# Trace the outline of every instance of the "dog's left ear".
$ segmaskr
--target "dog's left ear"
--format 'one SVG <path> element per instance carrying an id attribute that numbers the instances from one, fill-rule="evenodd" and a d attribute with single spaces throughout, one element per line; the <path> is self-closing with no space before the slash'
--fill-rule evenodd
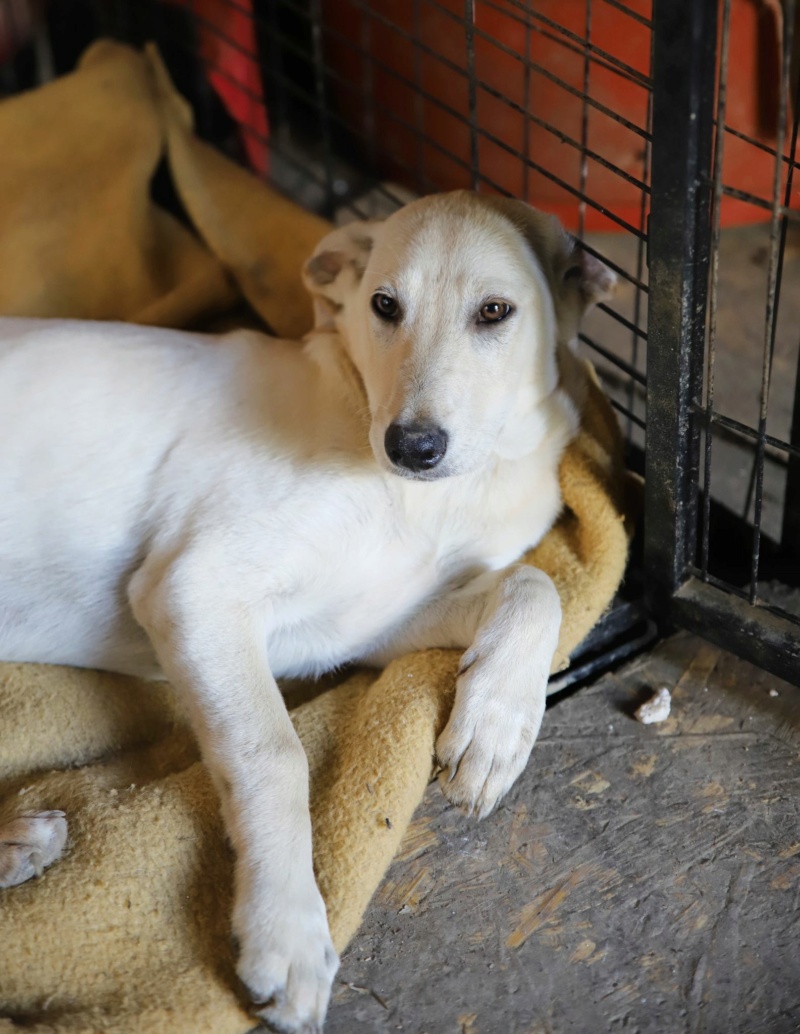
<path id="1" fill-rule="evenodd" d="M 380 221 L 355 222 L 335 230 L 322 239 L 303 269 L 303 281 L 314 302 L 315 330 L 334 329 L 336 316 L 341 313 L 349 296 L 353 293 L 364 274 L 377 232 L 382 225 Z"/>
<path id="2" fill-rule="evenodd" d="M 559 316 L 574 315 L 578 319 L 592 306 L 607 299 L 613 294 L 617 281 L 616 275 L 599 260 L 587 252 L 573 236 L 565 231 L 555 216 L 540 211 L 524 202 L 513 199 L 480 195 L 482 201 L 501 213 L 514 224 L 526 239 L 537 257 L 548 280 Z"/>
<path id="3" fill-rule="evenodd" d="M 560 279 L 559 294 L 576 292 L 584 312 L 596 304 L 612 297 L 617 284 L 618 276 L 601 261 L 583 248 L 580 242 L 562 230 L 563 238 L 560 260 L 556 264 L 556 274 Z"/>

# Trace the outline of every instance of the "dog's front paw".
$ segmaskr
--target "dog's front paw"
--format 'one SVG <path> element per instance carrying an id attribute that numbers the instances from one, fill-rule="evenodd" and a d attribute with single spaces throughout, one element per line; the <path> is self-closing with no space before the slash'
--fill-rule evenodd
<path id="1" fill-rule="evenodd" d="M 314 901 L 292 905 L 289 900 L 275 901 L 272 907 L 240 908 L 234 918 L 234 931 L 241 947 L 237 972 L 254 1004 L 256 1014 L 279 1034 L 320 1034 L 339 961 L 330 937 L 324 904 L 316 888 Z"/>
<path id="2" fill-rule="evenodd" d="M 0 827 L 0 888 L 12 887 L 42 874 L 43 869 L 58 859 L 64 848 L 67 837 L 67 821 L 63 811 L 48 811 L 44 812 L 28 812 Z"/>
<path id="3" fill-rule="evenodd" d="M 538 733 L 544 711 L 549 660 L 536 656 L 536 651 L 516 664 L 503 650 L 494 650 L 485 655 L 469 652 L 462 661 L 462 672 L 458 679 L 455 703 L 449 721 L 436 742 L 436 754 L 442 770 L 438 779 L 447 798 L 468 813 L 483 817 L 491 811 L 523 771 Z"/>

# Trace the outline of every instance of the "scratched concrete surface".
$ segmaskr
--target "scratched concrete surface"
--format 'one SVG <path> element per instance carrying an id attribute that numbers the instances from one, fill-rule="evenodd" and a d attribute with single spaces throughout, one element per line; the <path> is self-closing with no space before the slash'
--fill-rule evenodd
<path id="1" fill-rule="evenodd" d="M 343 961 L 325 1034 L 404 1032 L 411 1034 L 664 1034 L 797 1034 L 800 1020 L 800 692 L 690 635 L 681 633 L 622 670 L 550 709 L 527 771 L 498 811 L 482 823 L 464 818 L 431 785 L 402 848 Z M 634 707 L 661 684 L 673 691 L 673 711 L 664 725 L 645 727 L 631 718 Z"/>

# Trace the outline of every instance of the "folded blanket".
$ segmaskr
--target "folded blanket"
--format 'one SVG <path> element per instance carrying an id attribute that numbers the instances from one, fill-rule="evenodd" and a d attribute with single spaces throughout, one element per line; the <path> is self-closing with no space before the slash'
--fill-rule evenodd
<path id="1" fill-rule="evenodd" d="M 168 687 L 105 673 L 46 666 L 0 664 L 0 822 L 28 810 L 63 809 L 70 820 L 67 852 L 40 878 L 3 892 L 0 898 L 0 1029 L 100 1031 L 239 1034 L 253 1025 L 238 995 L 229 932 L 232 863 L 212 788 Z M 310 324 L 310 305 L 299 284 L 299 267 L 329 226 L 276 194 L 193 136 L 190 110 L 174 91 L 155 53 L 143 55 L 104 41 L 89 50 L 76 74 L 0 105 L 0 312 L 19 315 L 118 318 L 167 326 L 201 326 L 245 300 L 280 335 L 299 337 Z M 358 670 L 327 681 L 328 690 L 292 710 L 292 718 L 309 757 L 316 871 L 337 948 L 344 949 L 392 858 L 431 775 L 434 743 L 452 704 L 458 653 L 435 649 L 399 659 L 382 672 Z M 564 617 L 554 669 L 562 667 L 609 603 L 622 577 L 627 554 L 626 499 L 630 483 L 623 469 L 617 421 L 591 373 L 581 431 L 560 466 L 565 510 L 556 527 L 526 559 L 551 575 L 561 594 Z M 164 157 L 195 233 L 151 202 L 150 180 Z"/>

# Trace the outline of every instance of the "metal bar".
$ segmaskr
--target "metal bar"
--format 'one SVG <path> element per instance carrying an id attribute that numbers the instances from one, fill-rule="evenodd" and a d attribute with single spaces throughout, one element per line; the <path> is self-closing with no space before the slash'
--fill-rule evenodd
<path id="1" fill-rule="evenodd" d="M 749 144 L 759 150 L 768 154 L 774 158 L 778 158 L 778 153 L 776 149 L 730 126 L 726 125 L 724 128 L 724 132 L 729 135 L 733 136 Z M 796 157 L 792 156 L 781 155 L 780 160 L 788 164 L 800 165 Z"/>
<path id="2" fill-rule="evenodd" d="M 591 96 L 586 96 L 579 90 L 534 61 L 531 65 L 533 71 L 557 85 L 566 92 L 585 102 L 591 107 L 617 122 L 638 136 L 646 140 L 651 140 L 651 133 L 649 129 L 641 127 L 632 122 Z"/>
<path id="3" fill-rule="evenodd" d="M 698 435 L 691 405 L 701 392 L 708 267 L 709 192 L 698 180 L 710 168 L 716 59 L 717 0 L 653 0 L 653 144 L 649 251 L 650 273 L 647 422 L 644 562 L 649 603 L 658 614 L 669 611 L 669 599 L 683 581 L 696 542 Z"/>
<path id="4" fill-rule="evenodd" d="M 774 208 L 773 203 L 744 191 L 723 184 L 722 191 L 724 195 L 740 200 L 771 213 Z M 782 218 L 790 222 L 800 222 L 800 210 L 778 204 L 777 210 Z M 797 169 L 798 165 L 789 165 L 790 174 Z"/>
<path id="5" fill-rule="evenodd" d="M 721 226 L 722 176 L 725 136 L 717 130 L 714 141 L 711 265 L 711 272 L 709 292 L 709 318 L 706 357 L 706 375 L 705 440 L 701 554 L 700 563 L 703 577 L 707 579 L 709 556 L 712 457 L 713 447 L 713 410 L 715 386 L 715 364 L 719 270 L 719 253 Z M 724 0 L 717 88 L 717 126 L 724 125 L 726 110 L 731 8 L 731 0 Z"/>
<path id="6" fill-rule="evenodd" d="M 558 184 L 561 188 L 603 215 L 618 226 L 633 236 L 643 240 L 647 239 L 646 235 L 626 220 L 618 216 L 604 205 L 565 182 L 549 170 L 535 161 L 528 159 L 528 164 L 540 174 Z M 481 131 L 481 135 L 490 140 L 503 150 L 514 156 L 519 157 L 519 152 L 485 131 Z M 486 182 L 490 182 L 487 177 L 481 176 Z"/>
<path id="7" fill-rule="evenodd" d="M 623 415 L 631 422 L 643 430 L 646 430 L 646 424 L 644 420 L 635 414 L 632 410 L 618 402 L 612 398 L 609 398 L 610 403 L 614 409 L 615 409 Z M 602 380 L 602 373 L 599 374 Z"/>
<path id="8" fill-rule="evenodd" d="M 796 373 L 793 414 L 790 437 L 790 454 L 787 469 L 781 541 L 782 548 L 787 552 L 796 556 L 800 555 L 800 362 Z"/>
<path id="9" fill-rule="evenodd" d="M 289 119 L 286 92 L 283 85 L 284 72 L 283 61 L 283 50 L 278 44 L 278 8 L 276 4 L 268 4 L 268 23 L 260 25 L 256 21 L 256 28 L 260 30 L 259 36 L 266 49 L 266 61 L 262 63 L 262 75 L 266 75 L 269 86 L 267 96 L 269 100 L 269 114 L 273 127 L 288 124 Z"/>
<path id="10" fill-rule="evenodd" d="M 586 195 L 588 176 L 587 152 L 588 148 L 588 106 L 585 99 L 583 100 L 581 114 L 581 127 L 580 152 L 581 158 L 579 187 L 581 194 Z M 585 37 L 586 43 L 584 51 L 583 79 L 582 84 L 584 98 L 589 97 L 590 89 L 590 69 L 591 65 L 589 53 L 591 41 L 591 0 L 586 0 L 585 19 Z M 579 204 L 578 215 L 579 219 L 578 228 L 578 236 L 581 240 L 585 235 L 585 226 L 586 204 L 582 200 Z"/>
<path id="11" fill-rule="evenodd" d="M 373 48 L 372 21 L 368 12 L 363 12 L 360 21 L 360 40 L 364 55 L 362 64 L 363 116 L 363 136 L 367 151 L 370 174 L 375 175 L 378 168 L 377 127 L 375 112 L 374 64 L 370 56 Z"/>
<path id="12" fill-rule="evenodd" d="M 475 191 L 479 188 L 480 178 L 477 108 L 477 94 L 475 60 L 475 19 L 474 0 L 464 0 L 464 17 L 463 22 L 465 33 L 466 59 L 470 139 L 470 150 L 472 186 Z"/>
<path id="13" fill-rule="evenodd" d="M 638 286 L 635 291 L 633 318 L 633 323 L 638 331 L 631 334 L 631 365 L 638 370 L 639 362 L 639 331 L 642 315 L 642 291 Z M 640 198 L 639 227 L 642 231 L 647 231 L 647 210 L 650 191 L 648 185 L 647 194 L 643 190 Z M 645 241 L 640 239 L 637 243 L 636 276 L 641 281 L 644 272 L 645 250 Z M 643 178 L 645 182 L 649 182 L 650 172 L 650 157 L 651 145 L 646 141 L 642 159 L 643 167 Z M 635 407 L 635 385 L 631 379 L 628 386 L 627 400 L 629 409 L 632 414 Z M 648 96 L 647 113 L 647 121 L 649 127 L 652 117 L 652 93 Z M 626 427 L 626 441 L 630 441 L 632 430 L 632 421 L 629 417 Z"/>
<path id="14" fill-rule="evenodd" d="M 776 157 L 773 184 L 773 209 L 770 227 L 770 249 L 768 273 L 768 284 L 760 398 L 759 431 L 756 454 L 755 502 L 753 525 L 753 543 L 751 560 L 750 603 L 754 603 L 757 597 L 763 499 L 764 455 L 771 376 L 786 236 L 786 220 L 781 218 L 781 190 L 783 165 Z M 789 94 L 795 6 L 795 0 L 785 0 L 781 62 L 781 81 L 776 132 L 776 150 L 779 155 L 784 153 Z M 793 169 L 790 165 L 783 207 L 789 206 Z"/>
<path id="15" fill-rule="evenodd" d="M 17 93 L 20 87 L 18 74 L 15 65 L 15 60 L 22 42 L 18 31 L 17 20 L 13 3 L 4 5 L 5 10 L 7 35 L 6 42 L 8 57 L 0 68 L 0 93 L 12 95 Z"/>
<path id="16" fill-rule="evenodd" d="M 590 197 L 584 197 L 586 203 L 623 229 L 643 239 L 645 235 Z M 472 166 L 428 134 L 421 138 L 432 148 L 441 153 L 466 170 L 471 171 Z M 556 183 L 577 198 L 583 198 L 579 191 L 536 162 L 527 159 L 527 164 L 545 177 Z M 511 155 L 525 161 L 524 155 L 503 141 L 478 127 L 478 136 L 486 138 Z M 375 101 L 375 106 L 400 126 L 416 132 L 414 125 L 399 116 L 389 108 Z M 328 122 L 337 123 L 363 139 L 365 134 L 357 130 L 345 119 L 328 108 L 326 114 Z M 314 95 L 288 81 L 284 85 L 294 96 L 306 98 L 310 103 L 315 101 Z M 505 196 L 510 196 L 508 191 L 484 173 L 479 172 L 479 180 Z M 599 258 L 625 278 L 645 290 L 646 286 L 638 283 L 629 273 L 598 254 Z M 355 87 L 336 74 L 328 72 L 330 77 L 351 90 Z M 438 106 L 454 116 L 458 113 L 438 101 Z M 588 252 L 596 254 L 589 246 L 581 244 Z M 226 75 L 221 70 L 217 69 L 219 75 Z M 399 159 L 393 156 L 393 160 L 401 164 Z M 464 122 L 468 122 L 462 116 L 458 116 Z M 405 165 L 409 170 L 412 166 Z"/>
<path id="17" fill-rule="evenodd" d="M 553 173 L 484 129 L 477 127 L 478 135 L 487 139 L 511 155 L 525 161 L 528 166 L 554 182 L 581 201 L 604 215 L 621 228 L 643 240 L 645 235 L 639 230 L 593 199 L 583 194 L 570 185 L 566 183 Z M 285 82 L 282 84 L 298 97 L 305 96 L 310 102 L 319 104 L 325 126 L 329 127 L 331 123 L 339 123 L 353 130 L 345 121 L 326 105 L 321 105 L 319 96 L 314 96 L 292 83 Z M 475 123 L 440 100 L 423 91 L 423 97 L 460 121 L 469 125 L 472 131 L 476 128 Z M 451 158 L 460 165 L 474 173 L 475 166 L 460 160 L 438 141 L 424 134 L 421 138 L 430 146 Z M 414 86 L 415 84 L 400 73 L 377 60 L 373 63 L 401 82 Z M 402 119 L 381 104 L 376 103 L 376 107 L 390 115 L 400 126 L 414 130 L 419 134 L 419 129 Z M 316 73 L 316 91 L 318 95 L 325 93 L 324 83 L 321 79 L 319 73 L 319 67 L 317 64 Z M 647 290 L 645 286 L 634 279 L 625 271 L 615 266 L 616 271 L 632 282 L 641 289 Z M 327 75 L 347 88 L 351 85 L 330 69 L 326 69 Z M 485 174 L 479 174 L 480 181 L 493 188 L 502 189 Z M 440 57 L 423 45 L 420 50 L 435 57 Z M 323 127 L 324 144 L 329 137 L 330 131 Z M 315 39 L 315 54 L 321 47 L 321 40 Z M 385 18 L 375 14 L 376 19 L 382 22 L 386 22 Z M 353 46 L 352 40 L 342 38 L 348 45 Z M 330 155 L 329 147 L 324 147 L 324 153 Z M 570 90 L 577 96 L 581 96 L 580 91 Z M 480 80 L 475 80 L 478 86 L 484 87 Z M 586 97 L 586 102 L 591 105 L 593 100 Z M 330 176 L 330 169 L 326 169 L 327 178 Z M 451 66 L 451 62 L 443 61 L 447 66 Z M 626 124 L 618 115 L 614 117 Z M 612 169 L 612 171 L 622 174 L 620 170 Z M 361 52 L 358 47 L 354 47 L 357 53 Z M 294 4 L 289 4 L 290 9 L 294 9 Z M 360 10 L 365 10 L 362 5 L 358 5 Z M 290 43 L 286 41 L 287 46 L 293 49 Z M 643 184 L 636 183 L 641 190 Z M 611 163 L 603 162 L 608 168 Z M 544 128 L 553 129 L 545 124 Z M 650 134 L 644 134 L 647 140 Z M 588 156 L 594 158 L 593 153 Z M 541 120 L 535 119 L 537 123 Z"/>
<path id="18" fill-rule="evenodd" d="M 588 336 L 582 332 L 578 336 L 579 340 L 602 356 L 613 365 L 627 374 L 630 379 L 643 386 L 646 386 L 646 376 L 632 366 L 624 359 L 611 352 Z"/>
<path id="19" fill-rule="evenodd" d="M 800 616 L 791 613 L 777 605 L 759 601 L 754 606 L 749 603 L 748 591 L 722 578 L 709 573 L 707 583 L 723 592 L 734 596 L 749 606 L 756 613 L 769 613 L 781 618 L 785 618 L 789 623 L 797 625 L 800 633 Z M 693 577 L 700 574 L 699 570 L 692 568 L 690 572 Z"/>
<path id="20" fill-rule="evenodd" d="M 531 64 L 532 60 L 531 43 L 531 31 L 530 24 L 525 24 L 525 61 L 523 67 L 523 95 L 525 111 L 523 125 L 523 151 L 527 159 L 523 164 L 523 180 L 522 199 L 530 204 L 530 169 L 527 160 L 530 154 L 530 145 L 531 133 L 530 129 L 531 113 Z"/>
<path id="21" fill-rule="evenodd" d="M 783 679 L 800 686 L 800 637 L 798 624 L 789 617 L 777 614 L 769 607 L 755 606 L 728 590 L 722 590 L 693 576 L 681 586 L 671 602 L 670 615 L 675 622 Z"/>
<path id="22" fill-rule="evenodd" d="M 634 11 L 618 0 L 602 0 L 606 5 L 614 8 L 624 13 L 632 19 L 649 28 L 652 28 L 652 22 L 644 16 Z"/>
<path id="23" fill-rule="evenodd" d="M 632 322 L 605 303 L 600 303 L 596 306 L 598 310 L 604 312 L 631 332 L 635 339 L 647 342 L 648 337 L 647 332 L 643 330 L 634 322 Z M 638 244 L 644 247 L 644 241 L 639 241 Z"/>
<path id="24" fill-rule="evenodd" d="M 319 116 L 323 150 L 323 160 L 326 189 L 326 214 L 331 214 L 335 203 L 331 124 L 327 98 L 326 69 L 322 28 L 322 0 L 311 0 L 312 23 L 311 28 L 317 109 Z"/>
<path id="25" fill-rule="evenodd" d="M 419 47 L 415 46 L 413 52 L 413 78 L 415 83 L 414 100 L 414 119 L 416 126 L 415 149 L 417 172 L 415 187 L 418 192 L 424 192 L 425 174 L 425 150 L 424 146 L 425 122 L 425 107 L 422 95 L 423 82 L 422 55 Z M 421 38 L 422 32 L 421 5 L 423 0 L 413 0 L 413 15 L 414 33 L 417 38 Z"/>
<path id="26" fill-rule="evenodd" d="M 624 638 L 620 639 L 613 637 L 613 631 L 602 624 L 597 627 L 600 634 L 598 654 L 583 660 L 583 652 L 574 660 L 566 671 L 550 679 L 547 690 L 548 707 L 556 705 L 560 700 L 569 695 L 566 691 L 576 683 L 590 679 L 595 682 L 601 674 L 617 666 L 626 658 L 642 652 L 658 638 L 658 629 L 653 621 L 645 621 L 639 625 L 638 629 L 631 632 Z"/>
<path id="27" fill-rule="evenodd" d="M 519 0 L 512 0 L 513 6 L 522 11 L 522 15 L 514 14 L 506 8 L 502 8 L 491 0 L 486 0 L 488 6 L 497 10 L 516 21 L 530 25 L 531 17 L 551 26 L 561 35 L 578 40 L 575 36 L 559 24 L 536 13 Z M 597 56 L 592 59 L 597 63 L 601 63 L 639 85 L 647 85 L 646 77 L 620 60 L 616 56 L 594 47 Z M 651 23 L 648 19 L 629 8 L 618 0 L 603 0 L 607 5 L 615 7 L 643 25 L 650 27 Z M 239 4 L 234 0 L 219 0 L 219 2 L 249 17 L 254 18 L 252 10 L 243 4 Z M 428 0 L 429 3 L 457 21 L 461 20 L 452 10 L 436 0 Z M 299 5 L 293 5 L 284 0 L 278 0 L 283 6 L 292 7 L 306 18 L 310 16 L 302 10 Z M 488 40 L 493 42 L 493 37 L 477 29 L 479 34 Z M 255 15 L 256 22 L 264 20 Z M 179 0 L 184 4 L 186 0 Z"/>
<path id="28" fill-rule="evenodd" d="M 758 440 L 759 432 L 734 419 L 715 412 L 711 417 L 712 423 L 735 433 L 754 440 Z M 768 434 L 765 437 L 765 441 L 768 446 L 792 456 L 800 457 L 800 444 L 795 445 Z M 703 411 L 698 405 L 697 410 Z"/>
<path id="29" fill-rule="evenodd" d="M 781 548 L 787 554 L 796 557 L 800 556 L 800 351 L 799 349 L 795 379 L 793 411 L 788 449 L 789 453 L 783 507 L 783 514 L 781 534 Z M 800 119 L 800 76 L 798 76 L 795 88 L 792 135 L 790 154 L 792 161 L 790 170 L 796 167 L 798 136 L 798 123 Z M 797 18 L 795 18 L 795 32 L 797 28 Z M 797 50 L 797 40 L 793 42 Z"/>

